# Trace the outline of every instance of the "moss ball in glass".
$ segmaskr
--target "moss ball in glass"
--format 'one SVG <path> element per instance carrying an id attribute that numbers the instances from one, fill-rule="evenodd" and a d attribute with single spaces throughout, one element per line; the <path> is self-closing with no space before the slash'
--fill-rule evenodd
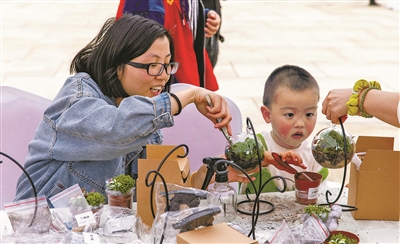
<path id="1" fill-rule="evenodd" d="M 261 141 L 257 137 L 257 144 L 253 134 L 249 133 L 239 133 L 231 138 L 231 144 L 227 143 L 225 150 L 225 155 L 228 160 L 232 161 L 240 167 L 246 172 L 249 172 L 255 169 L 259 166 L 260 160 L 262 162 L 264 158 L 264 154 L 265 150 Z M 260 152 L 258 157 L 257 152 Z M 258 145 L 258 150 L 256 149 Z"/>
<path id="2" fill-rule="evenodd" d="M 312 153 L 315 159 L 321 166 L 332 169 L 341 168 L 345 167 L 345 157 L 348 165 L 354 155 L 355 151 L 355 144 L 352 137 L 349 133 L 345 132 L 346 144 L 346 148 L 347 152 L 345 156 L 344 147 L 344 142 L 342 130 L 333 126 L 334 127 L 324 129 L 318 132 L 313 139 L 312 144 Z"/>

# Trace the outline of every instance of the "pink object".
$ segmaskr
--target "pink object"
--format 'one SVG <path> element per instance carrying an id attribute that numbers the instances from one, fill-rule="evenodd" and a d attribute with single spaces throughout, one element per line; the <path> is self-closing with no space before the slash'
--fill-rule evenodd
<path id="1" fill-rule="evenodd" d="M 43 116 L 44 111 L 50 104 L 52 100 L 13 87 L 5 86 L 0 86 L 0 115 L 1 119 L 0 124 L 0 151 L 14 158 L 17 162 L 23 165 L 28 151 L 28 144 L 33 138 L 34 132 L 38 126 Z M 4 203 L 12 202 L 15 196 L 17 180 L 23 172 L 17 165 L 5 156 L 0 155 L 0 159 L 4 162 L 0 164 L 0 193 L 0 209 L 4 209 Z"/>

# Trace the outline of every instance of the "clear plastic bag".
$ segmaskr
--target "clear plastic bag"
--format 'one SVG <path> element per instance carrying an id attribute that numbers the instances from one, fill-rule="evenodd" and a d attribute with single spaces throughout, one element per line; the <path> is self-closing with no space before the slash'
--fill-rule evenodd
<path id="1" fill-rule="evenodd" d="M 40 234 L 49 232 L 51 221 L 51 215 L 45 195 L 37 196 L 37 205 L 34 197 L 22 200 L 5 204 L 4 209 L 7 214 L 12 226 L 15 233 L 36 233 Z"/>
<path id="2" fill-rule="evenodd" d="M 189 208 L 178 211 L 168 211 L 157 215 L 153 222 L 153 226 L 152 229 L 155 243 L 176 243 L 176 238 L 177 234 L 203 227 L 211 226 L 213 223 L 214 215 L 221 213 L 222 209 L 219 207 L 205 206 L 207 207 L 201 207 Z"/>
<path id="3" fill-rule="evenodd" d="M 76 184 L 59 193 L 54 196 L 50 197 L 50 201 L 55 208 L 55 213 L 66 225 L 70 229 L 78 227 L 83 227 L 92 224 L 96 224 L 92 211 L 83 194 L 81 189 L 78 184 Z"/>
<path id="4" fill-rule="evenodd" d="M 210 192 L 203 190 L 195 188 L 185 187 L 175 184 L 167 183 L 168 196 L 170 211 L 177 211 L 183 209 L 198 207 L 203 206 L 208 206 L 207 198 Z M 167 209 L 167 199 L 164 186 L 162 182 L 156 182 L 155 187 L 156 212 L 158 214 L 164 213 Z"/>
<path id="5" fill-rule="evenodd" d="M 295 238 L 290 228 L 287 224 L 285 220 L 284 219 L 281 225 L 275 232 L 273 236 L 271 236 L 268 243 L 274 244 L 272 243 L 281 244 L 295 244 L 299 243 Z"/>
<path id="6" fill-rule="evenodd" d="M 207 199 L 210 193 L 207 191 L 195 188 L 185 187 L 175 184 L 167 183 L 166 185 L 168 192 L 169 208 L 167 208 L 167 201 L 166 192 L 164 184 L 160 182 L 156 182 L 155 188 L 156 210 L 156 214 L 152 228 L 153 236 L 155 243 L 159 243 L 161 241 L 164 243 L 176 243 L 176 235 L 200 227 L 208 226 L 213 224 L 214 215 L 221 213 L 221 208 L 216 206 L 212 206 L 208 204 Z"/>
<path id="7" fill-rule="evenodd" d="M 140 217 L 136 215 L 133 211 L 127 208 L 122 207 L 108 206 L 104 206 L 102 215 L 100 223 L 100 230 L 102 227 L 102 231 L 100 231 L 107 243 L 111 242 L 124 243 L 128 242 L 131 243 L 147 243 L 151 242 L 151 231 L 149 227 L 143 223 Z"/>
<path id="8" fill-rule="evenodd" d="M 319 217 L 315 215 L 311 215 L 310 217 L 306 218 L 302 224 L 293 228 L 292 231 L 295 237 L 298 241 L 297 243 L 305 243 L 309 244 L 314 243 L 322 243 L 327 239 L 329 235 L 329 231 L 325 224 L 323 222 Z"/>

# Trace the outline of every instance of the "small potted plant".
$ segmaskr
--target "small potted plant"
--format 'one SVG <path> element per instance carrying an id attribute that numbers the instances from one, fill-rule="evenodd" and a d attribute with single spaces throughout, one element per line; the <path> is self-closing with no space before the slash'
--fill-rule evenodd
<path id="1" fill-rule="evenodd" d="M 105 203 L 105 196 L 98 192 L 95 192 L 94 191 L 87 193 L 85 196 L 87 201 L 91 208 L 93 213 L 94 213 L 100 209 L 102 208 Z"/>
<path id="2" fill-rule="evenodd" d="M 350 232 L 344 231 L 332 231 L 331 233 L 330 231 L 330 235 L 328 238 L 324 243 L 325 244 L 358 244 L 360 241 L 358 236 Z"/>
<path id="3" fill-rule="evenodd" d="M 117 206 L 132 209 L 132 204 L 134 191 L 135 181 L 131 176 L 123 174 L 114 177 L 106 182 L 106 191 L 108 199 L 108 202 L 109 206 Z"/>

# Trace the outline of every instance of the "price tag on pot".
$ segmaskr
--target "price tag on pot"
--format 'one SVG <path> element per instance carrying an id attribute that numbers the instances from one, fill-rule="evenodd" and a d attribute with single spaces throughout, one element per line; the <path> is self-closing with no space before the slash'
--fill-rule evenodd
<path id="1" fill-rule="evenodd" d="M 308 193 L 308 199 L 316 199 L 318 196 L 319 191 L 319 187 L 315 187 L 317 188 L 309 188 Z"/>

